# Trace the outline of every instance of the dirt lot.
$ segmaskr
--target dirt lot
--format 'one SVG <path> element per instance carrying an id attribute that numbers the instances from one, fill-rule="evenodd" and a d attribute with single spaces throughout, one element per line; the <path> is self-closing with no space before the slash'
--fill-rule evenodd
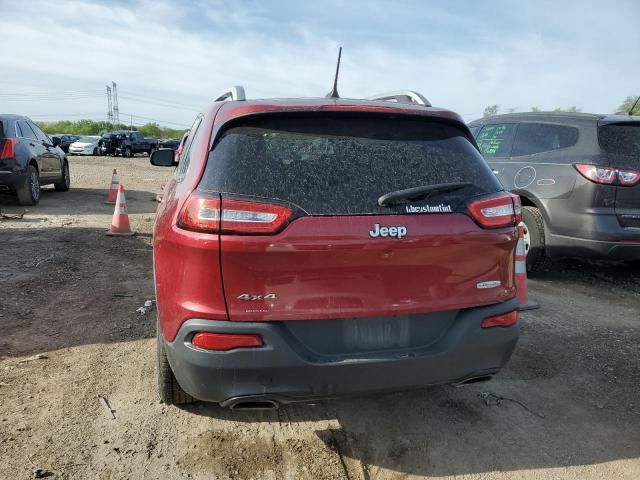
<path id="1" fill-rule="evenodd" d="M 155 393 L 154 314 L 135 313 L 145 300 L 153 298 L 151 238 L 155 194 L 173 172 L 149 166 L 146 159 L 71 158 L 72 190 L 64 194 L 46 190 L 39 206 L 29 209 L 22 220 L 0 220 L 0 479 L 30 479 L 37 468 L 52 472 L 49 478 L 100 479 L 122 478 L 345 479 L 463 478 L 502 479 L 640 479 L 640 271 L 623 266 L 566 261 L 551 263 L 545 273 L 530 283 L 531 294 L 543 308 L 524 314 L 521 341 L 508 367 L 492 382 L 459 388 L 445 387 L 328 402 L 312 406 L 292 406 L 272 412 L 231 413 L 207 404 L 181 409 L 160 404 Z M 113 166 L 118 166 L 126 187 L 131 222 L 138 235 L 132 238 L 114 238 L 103 235 L 114 209 L 103 203 Z M 106 398 L 115 415 L 113 419 L 98 397 Z M 3 205 L 4 214 L 21 210 L 16 205 Z"/>

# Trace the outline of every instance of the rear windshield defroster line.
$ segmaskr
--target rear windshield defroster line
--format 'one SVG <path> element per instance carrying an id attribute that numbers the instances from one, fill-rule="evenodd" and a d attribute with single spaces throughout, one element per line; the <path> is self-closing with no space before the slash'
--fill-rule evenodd
<path id="1" fill-rule="evenodd" d="M 210 154 L 199 189 L 237 195 L 248 195 L 290 203 L 313 215 L 353 215 L 415 212 L 440 213 L 453 211 L 468 198 L 503 190 L 482 157 L 460 128 L 448 123 L 417 118 L 351 115 L 308 115 L 304 116 L 271 116 L 249 117 L 226 131 L 217 142 Z M 386 193 L 409 188 L 452 183 L 469 183 L 468 188 L 446 190 L 400 205 L 380 206 L 377 199 Z"/>

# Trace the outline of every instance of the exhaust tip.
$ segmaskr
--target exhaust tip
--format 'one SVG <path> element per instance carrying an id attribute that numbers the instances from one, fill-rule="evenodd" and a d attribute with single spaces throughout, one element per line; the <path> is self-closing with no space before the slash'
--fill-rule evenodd
<path id="1" fill-rule="evenodd" d="M 252 400 L 250 401 L 239 401 L 229 406 L 230 410 L 254 410 L 252 411 L 261 410 L 274 410 L 279 408 L 277 402 L 269 400 Z"/>

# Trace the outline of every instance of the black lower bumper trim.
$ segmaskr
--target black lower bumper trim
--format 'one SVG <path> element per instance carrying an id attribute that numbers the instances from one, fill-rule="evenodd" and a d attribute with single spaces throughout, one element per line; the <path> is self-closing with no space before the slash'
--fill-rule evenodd
<path id="1" fill-rule="evenodd" d="M 273 401 L 278 404 L 322 399 L 362 393 L 398 390 L 441 384 L 459 383 L 471 377 L 496 373 L 508 361 L 517 342 L 519 326 L 484 329 L 479 326 L 484 318 L 518 309 L 517 301 L 513 299 L 501 304 L 460 311 L 446 332 L 435 342 L 423 348 L 372 352 L 365 355 L 349 356 L 322 355 L 304 348 L 303 344 L 292 345 L 291 336 L 283 335 L 281 322 L 236 322 L 193 319 L 184 322 L 173 342 L 165 342 L 165 350 L 174 374 L 182 388 L 194 398 L 233 406 L 243 399 L 249 402 Z M 258 334 L 263 338 L 264 346 L 256 349 L 240 349 L 224 352 L 205 351 L 191 345 L 190 340 L 197 331 L 228 333 L 245 333 Z"/>

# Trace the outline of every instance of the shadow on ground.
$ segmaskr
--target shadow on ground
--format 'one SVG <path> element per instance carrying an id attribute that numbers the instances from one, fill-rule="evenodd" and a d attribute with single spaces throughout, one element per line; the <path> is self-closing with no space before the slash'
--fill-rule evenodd
<path id="1" fill-rule="evenodd" d="M 26 211 L 23 221 L 29 221 L 31 216 L 54 215 L 65 215 L 69 216 L 80 215 L 90 215 L 113 214 L 114 205 L 104 203 L 107 198 L 108 189 L 71 188 L 68 192 L 57 192 L 51 187 L 43 187 L 40 203 L 34 206 L 22 206 L 17 203 L 16 197 L 6 194 L 0 195 L 0 208 L 3 213 L 14 214 Z M 155 212 L 157 207 L 156 192 L 137 190 L 125 190 L 128 214 L 150 214 Z"/>

